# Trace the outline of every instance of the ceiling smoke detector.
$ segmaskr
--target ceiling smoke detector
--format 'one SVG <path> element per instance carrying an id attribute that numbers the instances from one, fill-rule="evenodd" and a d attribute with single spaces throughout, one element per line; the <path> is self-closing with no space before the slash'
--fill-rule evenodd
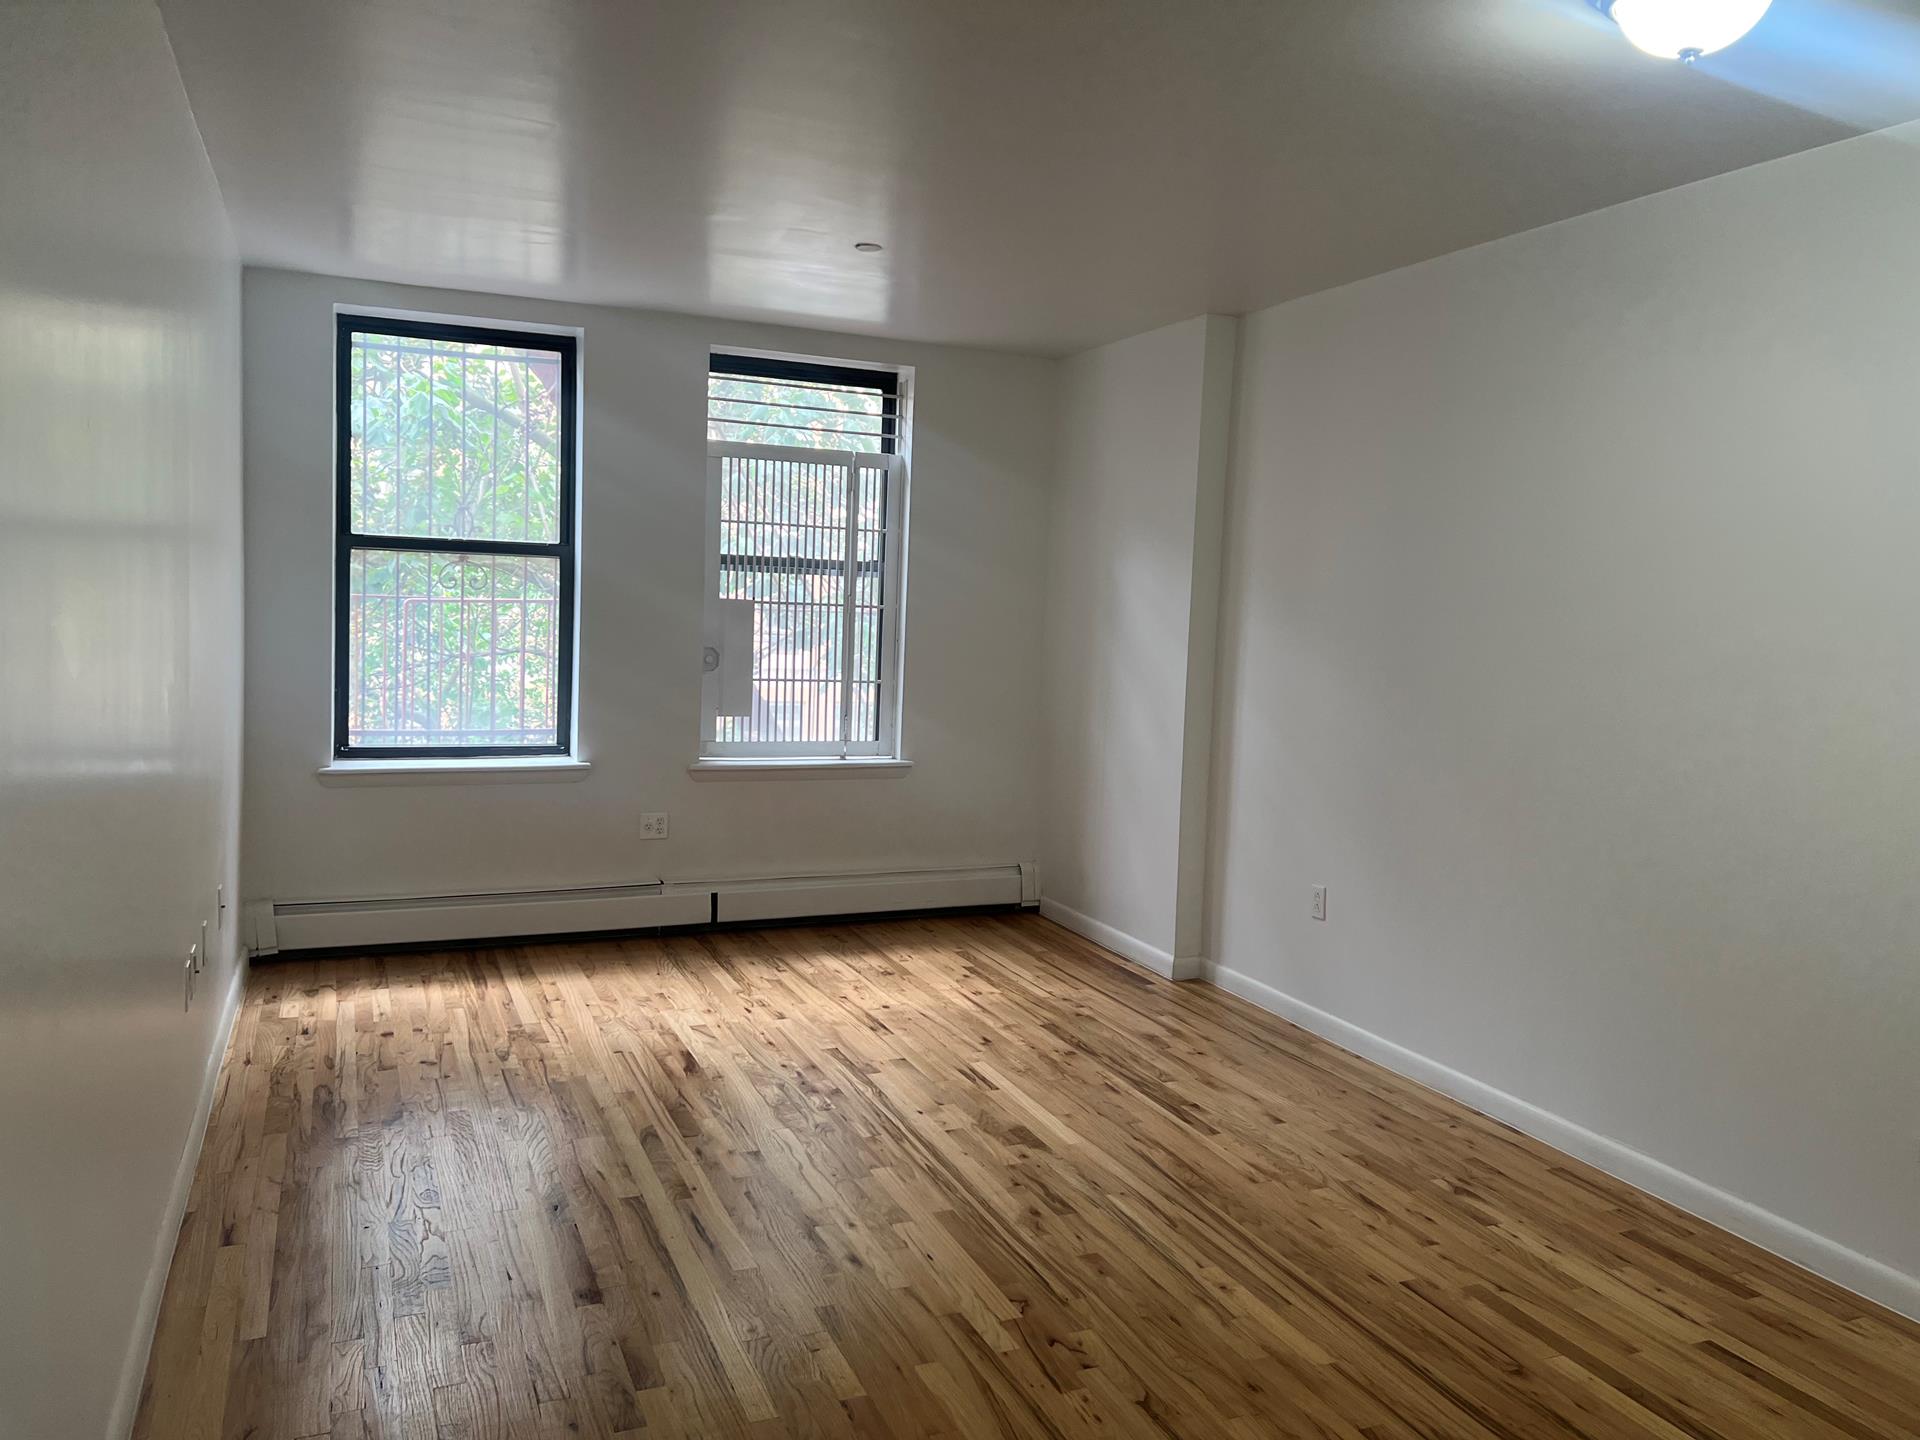
<path id="1" fill-rule="evenodd" d="M 1772 0 L 1591 0 L 1595 7 L 1614 21 L 1632 45 L 1650 55 L 1691 64 L 1703 56 L 1727 48 L 1748 34 L 1766 13 Z"/>

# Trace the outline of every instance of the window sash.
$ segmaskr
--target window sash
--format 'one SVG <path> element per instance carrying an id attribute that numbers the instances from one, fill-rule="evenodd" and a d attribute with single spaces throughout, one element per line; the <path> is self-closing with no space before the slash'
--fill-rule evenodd
<path id="1" fill-rule="evenodd" d="M 879 399 L 878 413 L 831 410 L 783 401 L 781 408 L 836 415 L 851 423 L 824 431 L 877 442 L 871 447 L 861 446 L 861 453 L 893 454 L 900 450 L 903 427 L 901 376 L 899 370 L 791 358 L 715 351 L 710 354 L 707 414 L 710 444 L 763 444 L 767 448 L 786 448 L 764 442 L 712 439 L 714 426 L 797 431 L 801 427 L 747 419 L 715 411 L 715 405 L 734 406 L 763 403 L 713 395 L 713 380 L 758 381 L 788 390 L 838 393 L 855 392 Z"/>
<path id="2" fill-rule="evenodd" d="M 572 753 L 576 563 L 577 340 L 570 335 L 342 313 L 336 315 L 334 665 L 333 755 L 337 758 L 402 760 L 567 755 Z M 440 537 L 360 531 L 352 525 L 351 366 L 354 335 L 387 338 L 438 340 L 539 350 L 559 355 L 561 367 L 559 539 L 553 543 Z M 351 623 L 351 575 L 355 555 L 367 551 L 413 553 L 552 557 L 557 563 L 559 622 L 555 660 L 555 741 L 550 744 L 459 745 L 370 745 L 350 743 Z"/>
<path id="3" fill-rule="evenodd" d="M 835 738 L 785 741 L 728 741 L 715 739 L 720 717 L 721 677 L 717 670 L 703 673 L 701 755 L 710 758 L 889 758 L 898 755 L 899 681 L 904 631 L 903 588 L 907 465 L 900 454 L 713 441 L 708 446 L 705 645 L 716 652 L 721 645 L 722 519 L 723 461 L 728 458 L 789 462 L 840 470 L 851 519 L 860 472 L 881 474 L 884 524 L 878 561 L 863 561 L 849 548 L 840 549 L 838 570 L 852 581 L 860 573 L 880 573 L 875 739 L 848 741 L 854 686 L 847 681 L 853 652 L 851 637 L 860 598 L 855 584 L 846 584 L 839 608 L 842 628 L 837 679 L 841 691 Z M 801 559 L 798 570 L 820 566 L 819 559 Z M 796 570 L 768 567 L 768 574 L 793 574 Z"/>

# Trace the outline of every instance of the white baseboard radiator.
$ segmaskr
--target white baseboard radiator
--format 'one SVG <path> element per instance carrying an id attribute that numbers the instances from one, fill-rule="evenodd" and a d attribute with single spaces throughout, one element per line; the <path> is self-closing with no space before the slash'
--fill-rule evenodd
<path id="1" fill-rule="evenodd" d="M 252 954 L 260 956 L 297 951 L 504 940 L 516 938 L 837 916 L 1037 904 L 1037 867 L 1027 862 L 996 866 L 598 886 L 444 895 L 298 901 L 256 901 L 247 906 Z"/>

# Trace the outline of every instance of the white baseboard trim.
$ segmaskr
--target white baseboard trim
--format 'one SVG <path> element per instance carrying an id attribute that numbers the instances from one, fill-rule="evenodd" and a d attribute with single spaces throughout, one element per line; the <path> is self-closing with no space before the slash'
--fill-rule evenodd
<path id="1" fill-rule="evenodd" d="M 1920 1321 L 1920 1280 L 1636 1150 L 1366 1030 L 1228 967 L 1203 961 L 1202 978 L 1367 1059 L 1513 1127 L 1546 1144 L 1893 1311 Z"/>
<path id="2" fill-rule="evenodd" d="M 1050 898 L 1042 897 L 1039 902 L 1040 914 L 1130 961 L 1169 979 L 1186 980 L 1201 978 L 1202 962 L 1199 957 L 1176 957 L 1129 934 Z"/>
<path id="3" fill-rule="evenodd" d="M 244 948 L 236 947 L 234 971 L 209 1057 L 192 1124 L 177 1165 L 173 1186 L 156 1231 L 149 1271 L 142 1293 L 107 1432 L 111 1440 L 124 1440 L 132 1431 L 166 1284 L 202 1150 L 222 1068 L 244 992 L 248 963 Z"/>

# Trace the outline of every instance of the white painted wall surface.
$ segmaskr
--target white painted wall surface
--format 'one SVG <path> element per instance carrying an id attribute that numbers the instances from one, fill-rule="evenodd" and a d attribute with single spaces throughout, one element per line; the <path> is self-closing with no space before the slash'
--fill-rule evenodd
<path id="1" fill-rule="evenodd" d="M 156 12 L 149 4 L 0 6 L 0 275 L 0 938 L 0 1402 L 0 1437 L 97 1437 L 125 1432 L 190 1171 L 210 1068 L 223 1047 L 237 973 L 237 908 L 217 924 L 215 885 L 234 895 L 240 728 L 239 270 L 221 205 Z M 185 1011 L 183 961 L 207 919 L 213 949 L 192 1012 Z"/>
<path id="2" fill-rule="evenodd" d="M 1769 164 L 1263 312 L 1245 322 L 1227 546 L 1214 816 L 1213 958 L 1218 964 L 1666 1163 L 1908 1275 L 1920 1274 L 1920 435 L 1920 130 L 1908 129 Z M 1308 918 L 1312 884 L 1330 886 L 1330 920 Z"/>
<path id="3" fill-rule="evenodd" d="M 1203 316 L 1076 355 L 1066 362 L 1060 422 L 1059 474 L 1051 505 L 1047 570 L 1047 797 L 1040 874 L 1048 913 L 1163 971 L 1200 952 L 1221 514 L 1235 323 Z"/>
<path id="4" fill-rule="evenodd" d="M 1037 852 L 1041 560 L 1058 363 L 1049 360 L 701 319 L 250 270 L 245 275 L 248 684 L 246 887 L 249 896 L 293 900 L 1014 862 Z M 322 786 L 315 777 L 330 748 L 333 306 L 338 303 L 584 327 L 580 744 L 593 770 L 579 783 L 370 788 Z M 904 741 L 913 769 L 893 777 L 695 780 L 686 769 L 698 754 L 704 527 L 706 360 L 713 343 L 915 366 Z M 669 839 L 640 840 L 642 811 L 669 813 Z"/>

